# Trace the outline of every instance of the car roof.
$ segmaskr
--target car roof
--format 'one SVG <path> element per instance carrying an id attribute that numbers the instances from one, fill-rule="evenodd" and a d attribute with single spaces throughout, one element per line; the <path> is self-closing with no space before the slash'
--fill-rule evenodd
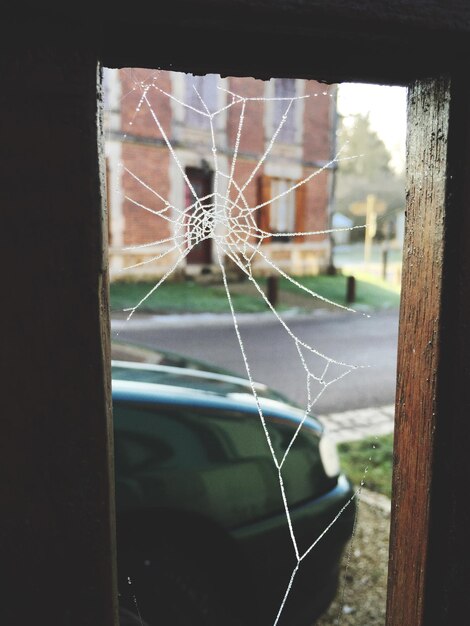
<path id="1" fill-rule="evenodd" d="M 114 360 L 112 366 L 113 400 L 136 403 L 200 407 L 258 413 L 258 407 L 265 413 L 298 422 L 304 418 L 304 411 L 289 402 L 282 396 L 277 394 L 261 383 L 254 383 L 257 399 L 255 398 L 249 381 L 243 378 L 199 370 L 146 363 L 139 363 Z M 307 425 L 317 431 L 323 429 L 316 419 L 307 418 Z"/>
<path id="2" fill-rule="evenodd" d="M 230 374 L 223 374 L 212 371 L 206 371 L 189 367 L 179 367 L 146 363 L 141 363 L 112 360 L 112 378 L 118 380 L 126 380 L 172 386 L 208 392 L 212 394 L 223 395 L 236 392 L 253 394 L 253 390 L 249 380 Z M 258 396 L 285 400 L 263 384 L 254 382 L 253 386 Z"/>
<path id="3" fill-rule="evenodd" d="M 252 389 L 249 380 L 230 371 L 200 360 L 174 353 L 137 344 L 113 340 L 111 344 L 111 354 L 113 366 L 113 377 L 123 379 L 190 387 L 194 389 L 204 389 L 218 393 L 231 392 L 235 391 L 235 386 L 239 392 L 244 388 L 252 395 Z M 258 396 L 269 397 L 287 403 L 292 404 L 284 395 L 270 388 L 264 384 L 255 382 L 254 386 Z M 118 377 L 118 366 L 121 368 Z"/>
<path id="4" fill-rule="evenodd" d="M 149 363 L 159 365 L 166 365 L 181 368 L 187 368 L 229 375 L 234 375 L 233 372 L 216 366 L 215 365 L 204 361 L 165 350 L 152 348 L 147 345 L 143 345 L 135 342 L 130 343 L 113 339 L 111 343 L 111 358 L 114 360 L 142 363 Z"/>

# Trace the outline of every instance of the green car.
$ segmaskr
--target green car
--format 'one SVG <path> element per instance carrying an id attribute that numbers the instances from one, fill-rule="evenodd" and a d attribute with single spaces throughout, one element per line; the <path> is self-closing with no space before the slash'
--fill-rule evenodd
<path id="1" fill-rule="evenodd" d="M 323 433 L 321 424 L 311 416 L 306 419 L 279 472 L 273 454 L 280 463 L 305 412 L 263 384 L 256 384 L 257 403 L 248 380 L 193 360 L 132 345 L 114 344 L 112 365 L 117 517 L 117 541 L 121 626 L 273 626 L 298 558 L 302 556 L 345 506 L 343 512 L 301 562 L 277 624 L 281 626 L 310 626 L 327 607 L 337 591 L 340 558 L 353 527 L 356 506 L 350 481 L 341 473 L 334 444 Z M 260 408 L 265 419 L 266 433 L 259 415 Z M 285 503 L 279 479 L 284 485 Z"/>

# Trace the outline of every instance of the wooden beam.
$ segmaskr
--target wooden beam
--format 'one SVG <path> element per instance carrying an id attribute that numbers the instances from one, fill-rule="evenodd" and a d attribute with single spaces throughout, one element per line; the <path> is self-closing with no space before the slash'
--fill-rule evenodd
<path id="1" fill-rule="evenodd" d="M 470 573 L 470 517 L 468 447 L 470 439 L 470 217 L 470 96 L 468 82 L 463 77 L 417 82 L 410 87 L 408 99 L 408 164 L 407 221 L 405 242 L 399 341 L 392 512 L 387 617 L 387 626 L 410 624 L 414 626 L 448 625 L 460 623 L 467 610 Z"/>
<path id="2" fill-rule="evenodd" d="M 103 62 L 109 66 L 160 67 L 164 69 L 202 73 L 213 72 L 228 75 L 267 78 L 274 76 L 291 76 L 321 80 L 329 83 L 351 81 L 403 84 L 420 77 L 435 76 L 468 55 L 470 27 L 470 6 L 461 0 L 442 2 L 391 0 L 243 0 L 175 0 L 163 6 L 145 2 L 137 12 L 128 12 L 124 20 L 109 6 L 100 5 L 99 31 Z M 191 50 L 190 61 L 186 50 Z"/>
<path id="3" fill-rule="evenodd" d="M 109 369 L 106 246 L 106 236 L 99 167 L 97 61 L 76 39 L 59 46 L 51 43 L 53 32 L 43 33 L 43 44 L 1 52 L 2 96 L 0 100 L 0 158 L 2 301 L 0 312 L 3 338 L 1 347 L 2 415 L 0 444 L 1 486 L 1 544 L 2 594 L 0 622 L 6 625 L 44 624 L 62 626 L 117 626 L 111 408 Z"/>
<path id="4" fill-rule="evenodd" d="M 58 33 L 67 31 L 72 27 L 81 30 L 81 45 L 98 50 L 103 64 L 110 67 L 147 67 L 171 70 L 264 78 L 283 76 L 315 79 L 330 83 L 348 81 L 405 84 L 414 79 L 439 75 L 469 55 L 470 5 L 462 0 L 442 2 L 390 0 L 173 0 L 167 3 L 144 2 L 139 5 L 139 11 L 128 11 L 122 17 L 111 2 L 100 3 L 92 14 L 61 8 L 48 9 L 42 5 L 20 16 L 21 34 L 12 38 L 11 45 L 20 48 L 52 29 Z M 10 33 L 6 27 L 2 36 L 2 47 Z"/>

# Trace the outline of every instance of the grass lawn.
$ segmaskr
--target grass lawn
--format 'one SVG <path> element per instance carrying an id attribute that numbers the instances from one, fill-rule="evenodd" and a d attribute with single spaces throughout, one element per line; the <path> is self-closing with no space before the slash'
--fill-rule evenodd
<path id="1" fill-rule="evenodd" d="M 393 434 L 377 437 L 373 437 L 359 441 L 349 442 L 338 444 L 338 448 L 343 469 L 355 485 L 359 486 L 363 479 L 366 488 L 391 497 L 391 486 L 393 455 Z"/>
<path id="2" fill-rule="evenodd" d="M 350 305 L 353 308 L 357 306 L 375 309 L 399 306 L 400 292 L 399 288 L 384 281 L 374 276 L 363 273 L 355 272 L 356 284 L 356 299 L 354 303 Z M 341 274 L 334 276 L 322 276 L 300 277 L 296 280 L 306 287 L 322 296 L 339 304 L 346 305 L 346 296 L 347 276 Z M 282 279 L 282 289 L 291 291 L 300 289 L 289 281 Z"/>
<path id="3" fill-rule="evenodd" d="M 143 312 L 168 313 L 196 313 L 200 312 L 229 313 L 230 309 L 223 285 L 209 285 L 191 281 L 184 282 L 164 282 L 138 309 Z M 399 300 L 398 289 L 370 276 L 362 276 L 356 279 L 356 302 L 352 304 L 352 308 L 373 310 L 388 307 L 398 306 Z M 281 312 L 290 309 L 296 309 L 302 312 L 307 312 L 319 308 L 335 308 L 313 297 L 286 279 L 281 277 L 279 281 L 279 299 L 276 309 Z M 119 281 L 111 284 L 110 295 L 111 309 L 114 313 L 134 306 L 155 286 L 154 282 L 130 282 Z M 297 277 L 298 282 L 327 299 L 344 305 L 346 293 L 346 275 L 328 276 Z M 249 281 L 234 283 L 230 286 L 233 302 L 237 312 L 261 312 L 269 310 L 260 295 Z M 257 280 L 262 289 L 266 290 L 266 279 L 261 278 Z"/>
<path id="4" fill-rule="evenodd" d="M 181 283 L 171 282 L 163 283 L 152 295 L 145 300 L 139 308 L 141 312 L 170 313 L 196 313 L 200 312 L 223 313 L 231 312 L 223 285 L 205 285 L 190 281 Z M 111 311 L 118 311 L 135 306 L 154 286 L 155 282 L 115 282 L 111 284 L 110 293 Z M 236 310 L 243 312 L 259 312 L 267 310 L 264 302 L 253 294 L 240 294 L 234 293 L 232 297 Z"/>

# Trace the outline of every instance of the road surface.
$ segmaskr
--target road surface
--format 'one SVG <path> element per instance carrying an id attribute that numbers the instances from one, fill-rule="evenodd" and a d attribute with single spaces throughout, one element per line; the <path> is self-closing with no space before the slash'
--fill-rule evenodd
<path id="1" fill-rule="evenodd" d="M 304 342 L 328 357 L 347 364 L 368 366 L 354 370 L 340 380 L 331 384 L 315 405 L 314 412 L 318 414 L 394 404 L 396 353 L 398 329 L 398 312 L 394 310 L 373 313 L 369 319 L 359 313 L 331 313 L 320 316 L 290 318 L 287 322 L 293 333 Z M 112 337 L 122 341 L 127 340 L 201 359 L 246 376 L 245 366 L 232 322 L 225 317 L 195 316 L 165 318 L 154 316 L 133 318 L 128 322 L 113 320 Z M 253 377 L 284 393 L 304 406 L 307 400 L 306 375 L 292 339 L 276 320 L 261 316 L 248 316 L 240 319 L 240 331 Z M 321 373 L 325 363 L 324 359 L 312 356 L 308 361 L 309 368 L 316 373 Z M 333 378 L 345 371 L 341 366 L 330 366 L 329 373 Z"/>

